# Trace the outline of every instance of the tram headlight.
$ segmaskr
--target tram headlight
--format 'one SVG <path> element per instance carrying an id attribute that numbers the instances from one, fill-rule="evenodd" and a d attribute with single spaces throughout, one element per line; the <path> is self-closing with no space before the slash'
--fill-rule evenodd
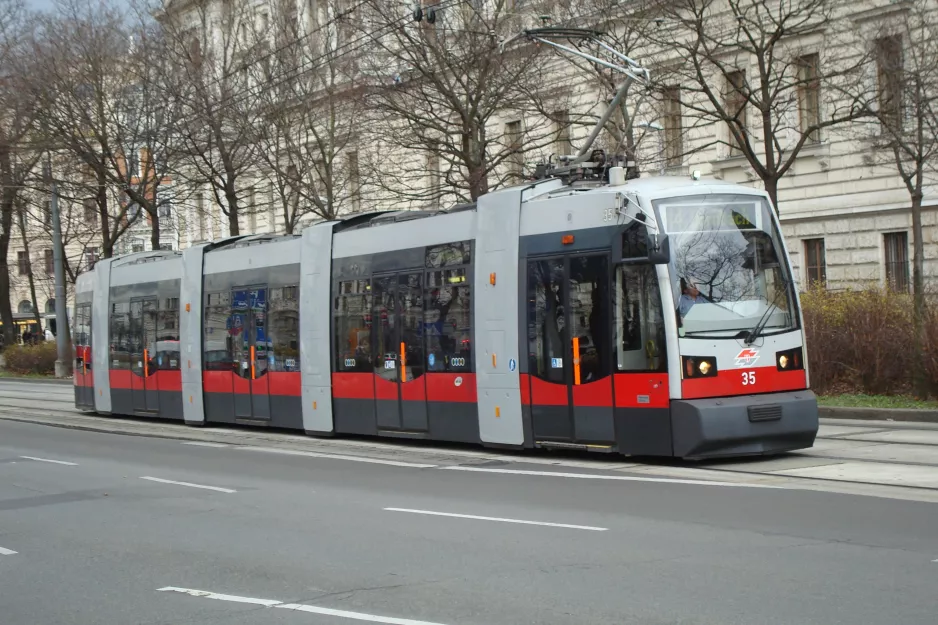
<path id="1" fill-rule="evenodd" d="M 715 357 L 701 356 L 684 356 L 682 359 L 683 369 L 682 371 L 684 379 L 692 379 L 708 377 L 715 377 L 718 372 L 717 363 Z"/>
<path id="2" fill-rule="evenodd" d="M 804 369 L 803 358 L 803 347 L 794 348 L 782 351 L 776 353 L 777 370 L 782 371 L 792 371 Z"/>

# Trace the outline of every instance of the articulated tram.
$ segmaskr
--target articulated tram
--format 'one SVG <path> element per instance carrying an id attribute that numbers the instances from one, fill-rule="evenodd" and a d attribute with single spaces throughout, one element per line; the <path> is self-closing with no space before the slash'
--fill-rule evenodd
<path id="1" fill-rule="evenodd" d="M 812 446 L 818 429 L 817 401 L 809 389 L 802 317 L 788 256 L 773 208 L 765 192 L 723 182 L 664 176 L 626 180 L 620 168 L 611 168 L 605 180 L 573 182 L 550 178 L 484 195 L 476 203 L 445 210 L 371 213 L 309 226 L 298 236 L 243 235 L 175 251 L 144 252 L 99 261 L 75 286 L 75 405 L 83 411 L 181 420 L 188 424 L 225 423 L 297 429 L 316 436 L 353 435 L 419 438 L 518 448 L 552 447 L 693 459 L 782 452 Z"/>

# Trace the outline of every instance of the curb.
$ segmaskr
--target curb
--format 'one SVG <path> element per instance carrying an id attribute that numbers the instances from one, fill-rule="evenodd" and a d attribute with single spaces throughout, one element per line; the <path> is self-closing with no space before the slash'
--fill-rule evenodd
<path id="1" fill-rule="evenodd" d="M 0 379 L 0 383 L 5 381 L 14 382 L 46 384 L 68 385 L 70 386 L 74 384 L 72 377 L 59 379 L 60 378 L 48 378 L 50 379 L 9 376 L 2 376 Z"/>
<path id="2" fill-rule="evenodd" d="M 861 420 L 894 421 L 929 423 L 938 423 L 938 410 L 916 409 L 896 409 L 853 407 L 819 406 L 819 418 Z"/>

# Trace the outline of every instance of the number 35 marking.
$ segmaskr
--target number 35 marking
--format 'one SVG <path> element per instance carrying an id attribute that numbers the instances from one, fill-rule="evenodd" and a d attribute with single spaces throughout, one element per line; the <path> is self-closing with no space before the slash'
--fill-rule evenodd
<path id="1" fill-rule="evenodd" d="M 742 385 L 755 385 L 756 381 L 755 371 L 742 371 Z"/>

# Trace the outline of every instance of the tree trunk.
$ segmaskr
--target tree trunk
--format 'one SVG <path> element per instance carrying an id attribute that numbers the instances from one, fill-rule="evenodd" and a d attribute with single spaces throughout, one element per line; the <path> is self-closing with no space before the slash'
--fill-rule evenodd
<path id="1" fill-rule="evenodd" d="M 152 214 L 150 212 L 151 226 L 151 244 L 152 250 L 160 250 L 160 233 L 159 210 L 157 206 Z"/>
<path id="2" fill-rule="evenodd" d="M 6 145 L 0 145 L 0 179 L 4 184 L 0 189 L 0 319 L 3 325 L 4 343 L 8 346 L 16 343 L 16 334 L 10 297 L 10 277 L 8 261 L 9 246 L 12 228 L 13 204 L 16 191 L 11 185 L 7 186 L 11 177 L 12 167 L 9 150 Z"/>
<path id="3" fill-rule="evenodd" d="M 27 276 L 33 310 L 39 334 L 43 335 L 43 326 L 37 300 L 34 277 L 32 267 L 30 249 L 26 229 L 26 222 L 24 212 L 24 207 L 20 206 L 18 211 L 18 220 L 24 252 L 28 260 L 27 265 Z"/>
<path id="4" fill-rule="evenodd" d="M 778 178 L 774 177 L 767 177 L 764 181 L 764 187 L 771 201 L 773 210 L 774 210 L 776 215 L 779 215 L 778 196 Z"/>
<path id="5" fill-rule="evenodd" d="M 240 234 L 239 217 L 238 200 L 236 190 L 233 182 L 228 178 L 225 183 L 225 196 L 228 207 L 229 233 L 232 237 Z"/>
<path id="6" fill-rule="evenodd" d="M 925 301 L 923 267 L 924 248 L 923 244 L 921 210 L 923 193 L 919 192 L 912 195 L 912 209 L 913 258 L 912 267 L 914 350 L 913 348 L 914 363 L 913 377 L 916 396 L 922 399 L 928 398 L 928 381 L 926 372 L 924 347 L 926 343 L 924 322 L 925 318 Z"/>
<path id="7" fill-rule="evenodd" d="M 111 234 L 111 218 L 109 214 L 108 207 L 107 191 L 106 186 L 99 183 L 97 187 L 95 200 L 98 207 L 101 224 L 102 246 L 102 257 L 109 258 L 113 256 L 113 242 Z"/>

